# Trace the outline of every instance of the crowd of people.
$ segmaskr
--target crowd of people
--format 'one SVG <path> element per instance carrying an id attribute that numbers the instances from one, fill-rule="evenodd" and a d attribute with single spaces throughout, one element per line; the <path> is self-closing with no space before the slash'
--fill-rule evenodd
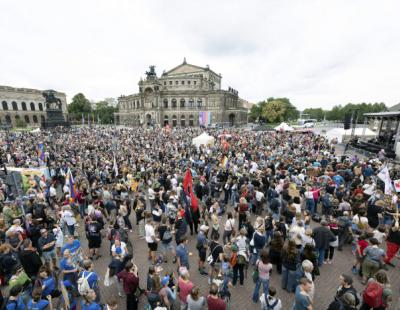
<path id="1" fill-rule="evenodd" d="M 400 169 L 386 162 L 384 157 L 362 158 L 355 155 L 338 156 L 334 144 L 311 132 L 254 132 L 239 128 L 207 131 L 214 139 L 214 144 L 197 146 L 191 140 L 202 132 L 199 128 L 174 129 L 104 128 L 87 128 L 83 127 L 31 133 L 1 133 L 0 157 L 4 178 L 0 185 L 0 279 L 2 286 L 2 309 L 117 309 L 122 306 L 117 297 L 103 298 L 101 292 L 109 287 L 125 298 L 126 309 L 138 309 L 139 301 L 144 309 L 208 309 L 213 310 L 236 309 L 230 302 L 232 289 L 238 286 L 253 286 L 252 302 L 261 309 L 277 310 L 281 309 L 314 310 L 315 280 L 324 270 L 323 266 L 334 263 L 336 251 L 350 251 L 354 258 L 340 275 L 337 291 L 333 293 L 328 310 L 355 309 L 387 309 L 393 301 L 393 290 L 387 272 L 393 269 L 400 242 L 398 196 L 387 178 L 400 179 Z M 136 264 L 137 246 L 132 240 L 132 234 L 139 236 L 138 242 L 147 243 L 149 268 L 147 275 L 140 274 Z M 27 169 L 45 167 L 46 172 L 43 176 L 13 177 L 10 182 L 11 167 Z M 208 278 L 207 290 L 192 279 L 194 272 Z M 280 276 L 280 287 L 269 285 L 272 272 Z M 96 262 L 108 259 L 107 270 L 96 270 Z M 282 289 L 294 295 L 293 302 L 280 298 Z M 352 281 L 359 281 L 365 286 L 362 291 L 356 291 Z M 44 151 L 38 153 L 38 143 L 44 145 Z M 188 247 L 191 240 L 195 240 L 195 248 Z M 162 268 L 172 263 L 175 269 Z M 386 178 L 380 175 L 384 169 L 388 174 Z M 102 257 L 104 247 L 109 257 Z M 198 266 L 189 265 L 195 260 Z"/>

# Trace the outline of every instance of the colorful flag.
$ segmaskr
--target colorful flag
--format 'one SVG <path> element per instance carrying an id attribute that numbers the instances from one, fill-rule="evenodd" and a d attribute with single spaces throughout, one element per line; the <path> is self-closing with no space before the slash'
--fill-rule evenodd
<path id="1" fill-rule="evenodd" d="M 83 112 L 82 114 L 82 125 L 86 124 L 85 123 L 85 120 Z"/>
<path id="2" fill-rule="evenodd" d="M 44 145 L 43 143 L 39 143 L 38 146 L 38 158 L 42 161 L 44 161 L 45 157 L 45 150 Z"/>
<path id="3" fill-rule="evenodd" d="M 227 156 L 224 156 L 221 162 L 221 164 L 224 168 L 228 168 L 229 162 Z"/>
<path id="4" fill-rule="evenodd" d="M 76 196 L 76 190 L 73 176 L 71 171 L 69 167 L 67 172 L 66 179 L 66 183 L 68 184 L 69 188 L 69 195 L 72 200 L 75 200 Z"/>

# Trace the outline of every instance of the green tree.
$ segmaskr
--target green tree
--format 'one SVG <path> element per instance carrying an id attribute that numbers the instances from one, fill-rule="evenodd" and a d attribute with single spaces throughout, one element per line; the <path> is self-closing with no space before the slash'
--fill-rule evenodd
<path id="1" fill-rule="evenodd" d="M 264 103 L 265 102 L 259 102 L 251 107 L 249 115 L 249 120 L 252 122 L 254 122 L 258 120 L 262 117 L 262 107 Z"/>
<path id="2" fill-rule="evenodd" d="M 68 106 L 68 112 L 72 117 L 76 119 L 80 119 L 82 114 L 86 115 L 92 111 L 90 110 L 92 110 L 90 101 L 81 93 L 77 93 L 72 99 L 72 101 Z"/>
<path id="3" fill-rule="evenodd" d="M 262 116 L 271 123 L 281 122 L 285 120 L 285 116 L 287 112 L 285 103 L 279 100 L 271 100 L 263 107 L 262 112 Z"/>
<path id="4" fill-rule="evenodd" d="M 323 120 L 325 115 L 325 111 L 321 108 L 308 108 L 303 111 L 304 114 L 308 114 L 310 119 L 317 119 L 319 121 Z"/>
<path id="5" fill-rule="evenodd" d="M 270 97 L 262 107 L 262 116 L 266 118 L 270 122 L 277 122 L 293 120 L 297 119 L 299 116 L 299 112 L 296 107 L 291 104 L 289 98 L 276 98 Z"/>
<path id="6" fill-rule="evenodd" d="M 114 121 L 114 112 L 117 112 L 118 108 L 110 106 L 108 102 L 103 100 L 104 101 L 100 101 L 95 104 L 95 109 L 93 113 L 94 113 L 96 123 L 99 119 L 102 124 L 109 124 Z"/>
<path id="7" fill-rule="evenodd" d="M 344 106 L 339 105 L 333 107 L 331 111 L 327 111 L 326 115 L 328 120 L 339 121 L 343 121 L 346 115 L 352 115 L 353 111 L 357 111 L 357 122 L 361 124 L 364 120 L 364 113 L 375 113 L 385 111 L 388 109 L 384 103 L 363 103 L 357 104 L 349 103 Z"/>

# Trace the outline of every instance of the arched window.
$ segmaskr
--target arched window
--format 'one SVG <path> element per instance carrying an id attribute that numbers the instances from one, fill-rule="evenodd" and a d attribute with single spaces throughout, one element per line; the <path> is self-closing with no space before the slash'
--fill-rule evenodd
<path id="1" fill-rule="evenodd" d="M 172 117 L 172 123 L 173 127 L 177 126 L 177 117 L 178 116 L 174 115 Z"/>
<path id="2" fill-rule="evenodd" d="M 8 103 L 6 101 L 2 101 L 2 107 L 4 111 L 7 111 L 8 109 Z"/>
<path id="3" fill-rule="evenodd" d="M 13 100 L 12 105 L 13 111 L 18 111 L 18 106 L 16 102 L 14 101 Z"/>
<path id="4" fill-rule="evenodd" d="M 181 115 L 181 126 L 184 127 L 185 125 L 185 115 Z"/>
<path id="5" fill-rule="evenodd" d="M 163 102 L 164 108 L 168 108 L 168 99 L 164 99 Z"/>
<path id="6" fill-rule="evenodd" d="M 11 119 L 10 115 L 6 115 L 5 119 L 8 124 L 11 124 Z"/>
<path id="7" fill-rule="evenodd" d="M 164 126 L 168 125 L 169 121 L 169 119 L 168 115 L 165 115 L 164 118 Z"/>
<path id="8" fill-rule="evenodd" d="M 191 115 L 189 117 L 189 126 L 194 126 L 194 117 L 195 116 Z"/>
<path id="9" fill-rule="evenodd" d="M 200 98 L 198 98 L 197 103 L 197 107 L 201 107 L 202 105 L 202 99 Z"/>
<path id="10" fill-rule="evenodd" d="M 31 111 L 35 111 L 35 106 L 34 102 L 31 102 L 30 105 Z"/>
<path id="11" fill-rule="evenodd" d="M 189 100 L 189 107 L 194 107 L 194 100 L 195 99 L 191 98 Z"/>
<path id="12" fill-rule="evenodd" d="M 177 108 L 177 100 L 176 99 L 172 99 L 172 108 Z"/>
<path id="13" fill-rule="evenodd" d="M 33 116 L 33 121 L 34 123 L 38 123 L 38 119 L 36 115 Z"/>
<path id="14" fill-rule="evenodd" d="M 38 105 L 39 110 L 42 111 L 43 111 L 43 104 L 39 102 Z"/>
<path id="15" fill-rule="evenodd" d="M 40 117 L 41 119 L 42 124 L 45 120 L 45 119 L 44 115 L 41 115 Z"/>
<path id="16" fill-rule="evenodd" d="M 25 111 L 27 110 L 27 107 L 25 102 L 21 102 L 22 110 Z"/>
<path id="17" fill-rule="evenodd" d="M 180 107 L 183 108 L 185 107 L 185 99 L 183 98 L 181 99 L 180 100 Z"/>
<path id="18" fill-rule="evenodd" d="M 30 120 L 28 115 L 25 115 L 24 118 L 25 121 L 28 125 L 30 122 Z"/>
<path id="19" fill-rule="evenodd" d="M 15 115 L 15 120 L 19 120 L 20 118 L 20 116 L 19 115 Z"/>

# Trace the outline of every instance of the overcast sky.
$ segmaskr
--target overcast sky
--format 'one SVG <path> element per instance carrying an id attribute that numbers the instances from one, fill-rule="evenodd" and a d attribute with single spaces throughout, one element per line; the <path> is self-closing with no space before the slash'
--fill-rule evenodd
<path id="1" fill-rule="evenodd" d="M 138 82 L 150 65 L 155 65 L 158 74 L 181 63 L 186 56 L 188 63 L 203 66 L 208 65 L 216 72 L 222 74 L 223 88 L 230 86 L 238 90 L 241 97 L 255 103 L 270 97 L 287 97 L 301 110 L 307 107 L 321 107 L 328 109 L 337 104 L 383 101 L 389 106 L 400 102 L 400 1 L 352 0 L 298 0 L 225 1 L 220 0 L 184 1 L 167 0 L 135 1 L 68 0 L 62 1 L 21 0 L 0 2 L 0 85 L 58 90 L 66 92 L 69 102 L 74 94 L 81 92 L 94 101 L 138 92 Z"/>

